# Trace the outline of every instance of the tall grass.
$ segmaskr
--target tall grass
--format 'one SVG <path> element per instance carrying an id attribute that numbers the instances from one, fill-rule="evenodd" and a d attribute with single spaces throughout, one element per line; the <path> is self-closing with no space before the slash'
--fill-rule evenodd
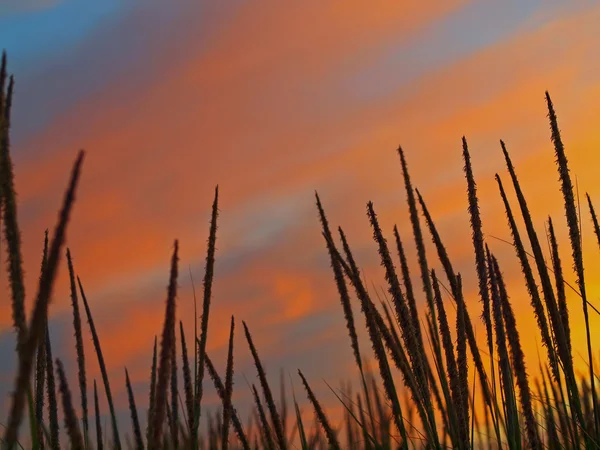
<path id="1" fill-rule="evenodd" d="M 470 217 L 474 263 L 486 350 L 479 349 L 475 334 L 476 325 L 469 314 L 462 275 L 456 272 L 433 214 L 410 178 L 405 152 L 399 147 L 400 166 L 418 264 L 419 280 L 412 278 L 402 237 L 396 225 L 391 234 L 395 248 L 392 252 L 372 202 L 367 203 L 367 214 L 380 260 L 390 302 L 374 303 L 343 228 L 335 238 L 319 195 L 315 196 L 317 210 L 361 388 L 355 393 L 348 385 L 337 391 L 328 385 L 345 410 L 342 425 L 334 423 L 301 370 L 297 375 L 307 394 L 314 421 L 311 429 L 291 386 L 296 420 L 288 431 L 285 385 L 281 374 L 279 406 L 247 324 L 241 321 L 261 386 L 248 385 L 254 401 L 250 423 L 244 427 L 233 401 L 234 319 L 230 323 L 226 371 L 223 382 L 207 353 L 209 317 L 214 280 L 219 192 L 216 188 L 210 221 L 199 330 L 194 319 L 192 372 L 183 322 L 179 321 L 181 364 L 177 364 L 177 286 L 179 270 L 179 243 L 174 242 L 164 319 L 159 341 L 155 336 L 148 392 L 147 429 L 142 433 L 137 405 L 128 371 L 124 369 L 131 421 L 132 448 L 141 449 L 291 449 L 437 449 L 599 448 L 598 405 L 588 305 L 596 311 L 589 301 L 585 283 L 581 231 L 566 155 L 550 95 L 545 96 L 564 202 L 575 273 L 585 316 L 588 375 L 577 378 L 565 279 L 554 222 L 548 219 L 549 263 L 545 258 L 525 196 L 504 142 L 500 145 L 518 201 L 521 219 L 514 214 L 499 174 L 496 178 L 516 253 L 545 351 L 537 379 L 528 372 L 517 319 L 500 266 L 486 241 L 474 169 L 466 137 L 461 140 L 467 191 L 465 202 Z M 62 362 L 54 359 L 48 324 L 48 309 L 83 160 L 83 151 L 76 159 L 52 240 L 46 235 L 38 291 L 27 321 L 21 250 L 9 138 L 14 79 L 8 76 L 5 55 L 0 70 L 0 208 L 6 246 L 13 322 L 17 337 L 18 369 L 5 433 L 1 443 L 6 450 L 16 448 L 27 397 L 30 399 L 31 441 L 36 448 L 67 448 L 84 449 L 123 448 L 106 364 L 88 300 L 75 270 L 69 249 L 67 253 L 81 408 L 81 422 Z M 89 435 L 86 363 L 79 307 L 81 295 L 108 403 L 109 431 L 103 422 L 96 380 L 92 381 L 96 438 Z M 216 413 L 201 409 L 205 368 L 214 384 L 223 408 Z M 360 308 L 372 353 L 359 344 L 357 304 Z M 587 196 L 593 225 L 600 244 L 600 227 L 591 201 Z M 432 238 L 435 257 L 426 253 L 425 232 Z M 518 221 L 523 219 L 528 243 L 521 237 Z M 201 417 L 209 424 L 206 433 L 199 431 Z M 370 356 L 375 358 L 375 372 L 364 361 Z M 61 437 L 58 420 L 62 414 L 65 430 Z M 62 406 L 58 406 L 55 369 Z M 183 399 L 178 384 L 180 374 L 183 380 Z M 418 309 L 422 302 L 425 306 L 423 316 Z M 456 323 L 450 321 L 454 309 Z"/>

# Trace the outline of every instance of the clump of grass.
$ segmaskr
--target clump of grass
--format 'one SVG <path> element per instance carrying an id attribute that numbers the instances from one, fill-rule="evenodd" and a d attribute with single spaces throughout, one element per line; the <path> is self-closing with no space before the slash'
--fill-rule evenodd
<path id="1" fill-rule="evenodd" d="M 265 406 L 256 387 L 248 385 L 254 398 L 253 421 L 244 429 L 232 400 L 234 320 L 232 316 L 224 383 L 206 353 L 214 271 L 218 209 L 218 187 L 213 201 L 206 260 L 200 333 L 194 320 L 194 376 L 190 367 L 183 323 L 179 322 L 182 364 L 177 366 L 176 309 L 179 246 L 175 240 L 160 347 L 155 336 L 149 393 L 147 448 L 238 449 L 262 448 L 284 450 L 299 442 L 303 450 L 319 448 L 381 450 L 417 448 L 440 449 L 450 446 L 461 449 L 488 448 L 593 448 L 600 442 L 594 374 L 587 313 L 580 228 L 572 185 L 552 103 L 547 95 L 550 122 L 562 187 L 575 271 L 586 318 L 590 378 L 576 379 L 573 364 L 571 334 L 559 248 L 553 222 L 548 219 L 548 237 L 555 287 L 552 282 L 527 204 L 505 145 L 501 144 L 520 207 L 541 284 L 541 295 L 500 178 L 496 176 L 517 255 L 547 353 L 544 365 L 540 360 L 541 379 L 530 380 L 516 321 L 500 267 L 485 241 L 476 185 L 467 142 L 463 137 L 463 155 L 476 271 L 490 363 L 491 388 L 477 343 L 460 272 L 456 272 L 423 197 L 413 188 L 403 150 L 398 148 L 427 312 L 422 330 L 419 316 L 417 291 L 414 287 L 404 246 L 397 226 L 392 229 L 400 264 L 400 279 L 371 201 L 366 207 L 393 306 L 394 318 L 387 303 L 374 304 L 346 237 L 340 226 L 341 252 L 337 248 L 318 194 L 316 200 L 323 234 L 363 391 L 354 395 L 349 387 L 342 387 L 343 400 L 331 389 L 344 407 L 344 431 L 331 423 L 302 372 L 298 372 L 314 411 L 312 431 L 306 426 L 292 387 L 296 421 L 290 434 L 287 430 L 285 384 L 281 372 L 279 409 L 246 323 L 245 333 L 258 374 Z M 26 323 L 19 236 L 8 136 L 14 79 L 7 80 L 5 57 L 0 70 L 0 206 L 7 245 L 13 319 L 17 335 L 18 372 L 3 446 L 13 449 L 28 396 L 33 448 L 60 449 L 57 400 L 47 311 L 84 154 L 79 153 L 52 241 L 45 243 L 38 292 L 30 320 Z M 66 432 L 70 448 L 90 449 L 87 386 L 77 291 L 71 252 L 67 253 L 82 409 L 82 434 L 61 361 L 55 360 Z M 113 448 L 121 449 L 115 409 L 99 338 L 81 282 L 77 278 L 104 384 L 110 414 Z M 378 369 L 378 377 L 366 366 L 361 352 L 348 282 L 359 302 Z M 205 412 L 207 434 L 199 435 L 205 365 L 223 405 L 221 409 Z M 125 384 L 129 400 L 134 448 L 145 448 L 129 374 L 125 368 Z M 450 327 L 441 288 L 445 288 L 432 268 L 439 261 L 444 269 L 456 314 L 455 337 Z M 438 261 L 428 262 L 417 207 L 417 199 L 434 244 Z M 100 450 L 104 447 L 97 386 L 94 379 L 95 447 Z M 484 403 L 484 420 L 476 412 L 477 378 Z M 600 229 L 590 197 L 587 196 L 594 230 L 600 242 Z M 182 371 L 185 402 L 179 397 L 177 380 Z M 44 389 L 47 393 L 48 428 L 44 427 Z M 35 403 L 30 385 L 35 364 Z M 471 362 L 475 368 L 471 385 L 467 379 Z M 236 430 L 237 442 L 229 434 L 230 425 Z M 379 381 L 384 388 L 385 398 L 379 394 Z M 425 338 L 430 346 L 431 354 L 426 353 Z M 395 380 L 399 371 L 403 386 Z M 415 410 L 420 423 L 413 423 Z"/>
<path id="2" fill-rule="evenodd" d="M 47 265 L 40 280 L 38 292 L 31 317 L 26 340 L 19 346 L 20 350 L 19 366 L 4 441 L 10 449 L 17 440 L 18 429 L 22 419 L 26 395 L 28 391 L 33 364 L 34 356 L 46 322 L 47 312 L 56 275 L 61 252 L 65 239 L 66 230 L 75 197 L 75 193 L 83 161 L 84 154 L 82 150 L 77 158 L 72 171 L 70 183 L 65 195 L 62 208 L 59 215 L 59 221 L 49 248 Z"/>
<path id="3" fill-rule="evenodd" d="M 566 216 L 571 244 L 573 261 L 582 302 L 586 329 L 586 333 L 588 356 L 588 362 L 590 373 L 591 392 L 593 401 L 594 429 L 596 435 L 600 434 L 600 418 L 597 405 L 598 401 L 595 386 L 594 368 L 586 290 L 584 276 L 583 254 L 581 244 L 581 233 L 579 228 L 577 208 L 575 202 L 573 186 L 569 172 L 568 163 L 557 121 L 556 115 L 552 101 L 547 90 L 545 94 L 548 111 L 548 116 L 550 123 L 552 141 L 554 145 L 556 158 L 564 201 Z"/>

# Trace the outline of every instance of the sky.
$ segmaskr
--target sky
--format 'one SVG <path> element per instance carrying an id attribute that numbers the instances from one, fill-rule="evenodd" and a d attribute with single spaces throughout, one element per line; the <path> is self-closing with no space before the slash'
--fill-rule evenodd
<path id="1" fill-rule="evenodd" d="M 129 369 L 139 408 L 146 408 L 153 339 L 161 331 L 173 242 L 178 238 L 180 249 L 177 314 L 190 337 L 194 324 L 192 281 L 201 286 L 212 198 L 217 184 L 221 194 L 214 291 L 210 314 L 208 353 L 223 373 L 231 314 L 236 318 L 234 404 L 245 412 L 252 398 L 244 377 L 254 384 L 256 378 L 241 322 L 247 323 L 273 384 L 278 382 L 280 368 L 291 375 L 297 394 L 301 387 L 295 371 L 301 368 L 331 415 L 340 418 L 339 404 L 324 382 L 357 381 L 357 374 L 314 203 L 314 190 L 319 192 L 331 223 L 344 226 L 365 275 L 375 289 L 386 287 L 366 214 L 366 202 L 373 201 L 387 239 L 397 223 L 414 273 L 416 256 L 396 148 L 403 145 L 413 182 L 427 202 L 455 266 L 463 276 L 469 311 L 475 320 L 480 315 L 461 151 L 462 135 L 469 141 L 486 238 L 504 270 L 532 376 L 536 373 L 540 339 L 513 249 L 496 238 L 511 238 L 493 175 L 498 172 L 509 186 L 498 139 L 506 141 L 540 234 L 549 215 L 554 219 L 565 268 L 570 269 L 569 243 L 543 94 L 548 89 L 555 104 L 572 173 L 582 194 L 600 199 L 597 168 L 600 85 L 600 3 L 596 1 L 508 1 L 500 3 L 451 0 L 443 2 L 383 1 L 371 4 L 355 1 L 147 1 L 0 0 L 0 47 L 5 48 L 16 83 L 11 136 L 29 308 L 36 290 L 44 229 L 54 227 L 71 166 L 79 148 L 87 152 L 67 240 L 93 312 L 121 420 L 129 427 L 123 368 Z M 76 363 L 66 264 L 63 259 L 49 314 L 54 355 L 65 361 L 71 383 L 76 386 Z M 0 424 L 4 421 L 16 366 L 6 267 L 0 269 Z M 586 207 L 582 209 L 584 254 L 590 300 L 600 306 L 599 254 Z M 580 299 L 569 295 L 574 347 L 583 356 L 586 343 Z M 88 328 L 84 328 L 88 379 L 101 379 Z M 214 410 L 220 402 L 208 382 L 205 406 Z M 439 268 L 432 246 L 427 247 L 433 267 Z M 482 322 L 474 320 L 479 339 L 483 342 Z M 363 327 L 359 331 L 365 350 L 369 347 Z M 592 327 L 600 326 L 600 317 L 590 314 Z M 600 337 L 591 333 L 597 351 Z"/>

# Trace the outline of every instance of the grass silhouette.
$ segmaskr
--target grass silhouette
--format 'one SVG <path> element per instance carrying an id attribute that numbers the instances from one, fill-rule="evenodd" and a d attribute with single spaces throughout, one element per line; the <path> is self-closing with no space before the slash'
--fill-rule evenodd
<path id="1" fill-rule="evenodd" d="M 255 402 L 253 422 L 244 428 L 233 401 L 234 344 L 235 319 L 231 318 L 226 374 L 221 378 L 207 352 L 219 211 L 219 191 L 216 187 L 209 230 L 199 333 L 195 323 L 193 338 L 193 372 L 187 354 L 192 351 L 181 320 L 179 324 L 180 354 L 177 345 L 177 286 L 179 271 L 179 243 L 174 243 L 162 331 L 154 346 L 149 385 L 149 409 L 139 412 L 126 368 L 125 383 L 130 411 L 132 444 L 121 440 L 108 374 L 91 308 L 69 249 L 63 247 L 84 158 L 83 150 L 77 155 L 52 239 L 46 234 L 39 284 L 32 311 L 26 314 L 21 249 L 10 147 L 10 117 L 14 80 L 7 75 L 6 54 L 0 66 L 0 206 L 3 238 L 7 249 L 13 325 L 16 333 L 18 365 L 6 428 L 1 443 L 3 449 L 19 448 L 19 433 L 25 414 L 29 412 L 30 434 L 27 439 L 35 449 L 73 448 L 200 449 L 361 449 L 457 448 L 559 449 L 600 448 L 599 407 L 589 321 L 589 305 L 585 283 L 580 217 L 554 106 L 547 92 L 546 102 L 569 233 L 572 260 L 585 320 L 588 374 L 576 376 L 562 264 L 553 222 L 549 217 L 547 230 L 551 260 L 548 266 L 523 192 L 506 146 L 500 142 L 527 234 L 522 237 L 500 176 L 496 176 L 514 246 L 545 350 L 538 379 L 529 375 L 515 316 L 499 260 L 488 248 L 467 141 L 463 136 L 463 158 L 478 291 L 486 346 L 485 353 L 476 344 L 473 320 L 466 307 L 461 274 L 455 271 L 434 219 L 422 195 L 413 187 L 404 150 L 398 149 L 414 243 L 418 253 L 419 279 L 411 275 L 399 229 L 394 226 L 391 250 L 371 201 L 365 206 L 387 283 L 390 304 L 377 304 L 364 283 L 348 239 L 340 226 L 338 240 L 332 233 L 323 203 L 316 193 L 316 207 L 348 333 L 361 389 L 353 394 L 350 386 L 334 392 L 344 411 L 344 423 L 337 427 L 328 417 L 300 368 L 297 373 L 314 412 L 314 425 L 306 424 L 292 387 L 296 423 L 288 431 L 283 374 L 281 380 L 281 400 L 278 406 L 248 325 L 241 321 L 261 385 L 249 387 Z M 82 419 L 76 417 L 76 391 L 70 390 L 62 361 L 52 359 L 52 342 L 46 322 L 56 274 L 64 251 L 68 264 Z M 81 296 L 110 411 L 109 438 L 103 436 L 96 379 L 93 383 L 95 438 L 89 434 L 88 389 L 79 302 Z M 373 373 L 364 362 L 368 352 L 359 346 L 353 296 L 358 300 L 379 373 Z M 202 409 L 202 385 L 206 369 L 223 404 L 216 415 Z M 429 232 L 446 279 L 437 276 L 425 251 L 425 233 Z M 600 229 L 590 195 L 586 197 L 594 229 L 600 246 Z M 419 291 L 425 296 L 425 315 L 416 309 Z M 208 433 L 200 433 L 199 424 L 203 413 L 208 420 Z M 66 432 L 61 445 L 59 433 L 59 407 Z M 446 312 L 449 304 L 456 309 L 456 323 L 451 323 Z M 145 434 L 140 428 L 139 413 L 149 418 Z M 476 398 L 483 406 L 484 421 L 476 414 Z M 448 281 L 450 301 L 444 301 L 441 290 Z M 181 398 L 177 381 L 180 370 L 184 381 Z M 468 365 L 474 364 L 474 380 L 468 380 Z M 489 369 L 483 362 L 484 354 L 489 355 Z"/>

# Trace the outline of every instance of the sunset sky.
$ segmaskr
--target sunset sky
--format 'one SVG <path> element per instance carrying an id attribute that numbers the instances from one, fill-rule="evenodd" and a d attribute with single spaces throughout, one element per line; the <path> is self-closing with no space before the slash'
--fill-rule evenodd
<path id="1" fill-rule="evenodd" d="M 500 173 L 516 209 L 498 140 L 505 139 L 542 239 L 548 214 L 555 220 L 566 278 L 573 283 L 568 237 L 543 94 L 548 89 L 555 104 L 573 177 L 577 177 L 581 197 L 587 191 L 600 207 L 599 159 L 600 141 L 600 2 L 576 0 L 481 2 L 454 0 L 439 2 L 395 1 L 150 1 L 0 0 L 0 48 L 5 48 L 16 83 L 11 136 L 29 308 L 36 292 L 44 230 L 54 227 L 71 166 L 80 147 L 87 151 L 68 239 L 76 270 L 86 288 L 123 425 L 129 429 L 124 367 L 130 371 L 139 409 L 146 407 L 153 338 L 161 332 L 173 241 L 179 238 L 181 259 L 177 311 L 189 337 L 193 335 L 193 299 L 190 272 L 200 293 L 211 203 L 217 183 L 221 193 L 214 294 L 210 315 L 208 353 L 224 373 L 230 315 L 236 318 L 234 402 L 245 418 L 251 398 L 244 376 L 252 383 L 256 378 L 241 322 L 247 322 L 271 380 L 277 386 L 280 367 L 291 374 L 298 397 L 309 410 L 296 374 L 300 367 L 336 420 L 338 403 L 323 381 L 357 380 L 357 374 L 314 203 L 314 191 L 318 190 L 332 225 L 343 225 L 371 287 L 386 288 L 366 214 L 366 201 L 373 201 L 388 240 L 396 223 L 405 242 L 417 284 L 416 257 L 396 148 L 403 145 L 413 181 L 425 198 L 455 265 L 463 276 L 468 305 L 480 341 L 483 337 L 462 167 L 461 136 L 467 136 L 479 191 L 484 232 L 504 271 L 532 376 L 536 373 L 540 337 L 512 247 L 493 238 L 511 239 L 493 174 Z M 50 327 L 54 355 L 64 360 L 75 391 L 76 363 L 66 263 L 63 259 L 50 311 Z M 6 267 L 0 271 L 0 424 L 5 422 L 16 362 Z M 600 255 L 586 207 L 582 211 L 585 262 L 590 302 L 600 306 Z M 569 296 L 576 361 L 584 370 L 585 339 L 580 298 Z M 88 381 L 101 378 L 88 327 L 84 324 Z M 600 316 L 591 312 L 592 338 L 598 354 Z M 208 381 L 204 406 L 215 409 L 220 402 Z M 369 348 L 360 309 L 354 305 L 366 355 Z M 432 267 L 440 268 L 432 247 L 428 247 Z M 7 260 L 3 241 L 0 258 Z"/>

